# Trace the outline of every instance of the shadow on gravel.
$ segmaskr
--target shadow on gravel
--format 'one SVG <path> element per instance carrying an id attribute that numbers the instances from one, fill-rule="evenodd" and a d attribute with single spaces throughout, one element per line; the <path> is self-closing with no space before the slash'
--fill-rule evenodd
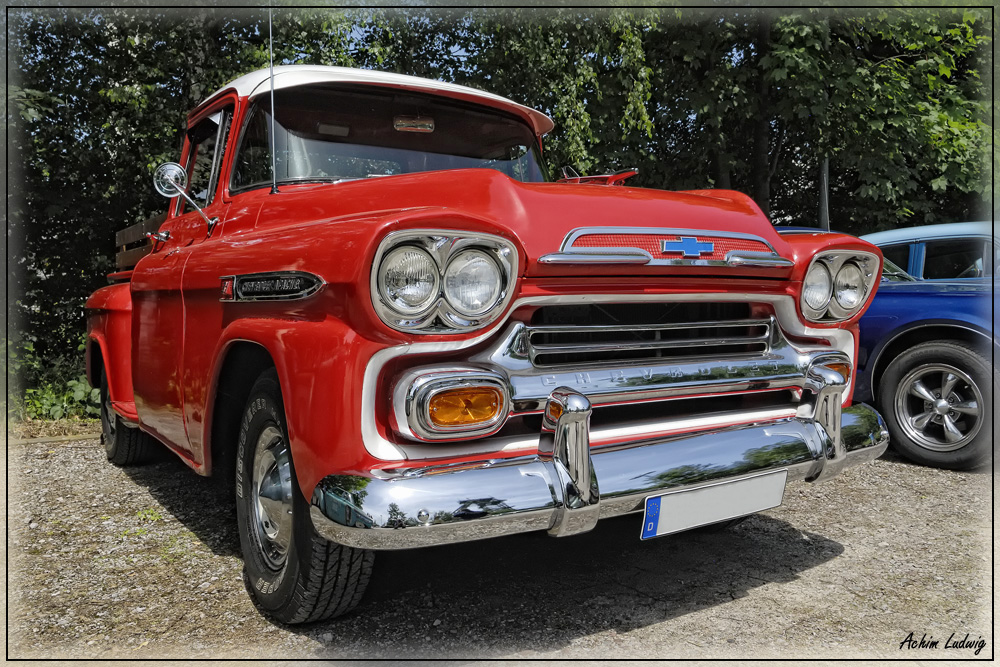
<path id="1" fill-rule="evenodd" d="M 902 456 L 890 446 L 880 458 L 882 460 L 907 466 L 918 469 L 930 467 L 912 461 Z M 997 465 L 1000 461 L 993 460 L 970 470 L 957 471 L 964 474 L 980 475 L 978 474 L 993 474 Z"/>
<path id="2" fill-rule="evenodd" d="M 345 618 L 304 628 L 284 628 L 315 637 L 329 632 L 336 639 L 328 652 L 317 652 L 317 656 L 369 657 L 388 656 L 473 658 L 520 651 L 548 652 L 567 646 L 575 639 L 606 631 L 622 633 L 734 600 L 765 584 L 791 582 L 802 572 L 839 556 L 843 545 L 819 535 L 803 533 L 785 521 L 759 515 L 732 529 L 704 529 L 643 542 L 639 540 L 641 514 L 602 521 L 592 533 L 558 540 L 539 533 L 420 550 L 378 553 L 368 594 L 356 612 Z M 706 649 L 726 640 L 705 629 Z M 353 648 L 345 655 L 344 641 Z"/>
<path id="3" fill-rule="evenodd" d="M 536 533 L 417 550 L 377 553 L 372 581 L 358 610 L 341 619 L 305 626 L 276 626 L 291 633 L 322 640 L 314 657 L 362 658 L 385 657 L 447 657 L 476 659 L 524 651 L 548 653 L 600 632 L 624 633 L 710 607 L 720 607 L 762 585 L 795 581 L 800 573 L 841 555 L 843 546 L 821 535 L 802 532 L 783 520 L 757 514 L 735 528 L 694 531 L 647 541 L 639 541 L 641 514 L 601 521 L 591 533 L 559 539 Z M 221 504 L 213 480 L 200 477 L 177 460 L 170 460 L 149 466 L 124 470 L 217 555 L 240 555 L 233 504 Z M 705 629 L 706 651 L 726 640 Z"/>
<path id="4" fill-rule="evenodd" d="M 221 500 L 215 480 L 198 475 L 169 452 L 165 451 L 163 457 L 158 457 L 157 463 L 138 467 L 121 468 L 135 483 L 147 489 L 154 499 L 159 503 L 217 555 L 240 556 L 239 540 L 236 525 L 235 504 Z"/>

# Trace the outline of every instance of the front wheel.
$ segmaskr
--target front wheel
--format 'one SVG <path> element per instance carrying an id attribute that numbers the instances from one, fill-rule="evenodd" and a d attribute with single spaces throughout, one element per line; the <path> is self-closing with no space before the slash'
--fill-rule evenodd
<path id="1" fill-rule="evenodd" d="M 934 341 L 917 345 L 901 354 L 889 364 L 880 381 L 879 403 L 891 435 L 891 443 L 901 455 L 918 463 L 937 467 L 961 470 L 975 468 L 988 462 L 992 456 L 991 430 L 994 390 L 999 378 L 983 355 L 965 343 Z"/>
<path id="2" fill-rule="evenodd" d="M 299 489 L 288 440 L 280 389 L 275 371 L 271 369 L 260 376 L 251 390 L 242 420 L 236 456 L 236 498 L 239 533 L 244 562 L 244 583 L 260 609 L 280 621 L 291 624 L 317 621 L 334 617 L 350 611 L 359 603 L 369 580 L 374 558 L 374 553 L 328 542 L 317 534 L 311 522 L 308 503 Z"/>

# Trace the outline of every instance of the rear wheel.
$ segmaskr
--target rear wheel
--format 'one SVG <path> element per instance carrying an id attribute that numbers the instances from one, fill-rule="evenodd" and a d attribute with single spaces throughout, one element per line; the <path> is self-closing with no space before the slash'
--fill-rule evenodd
<path id="1" fill-rule="evenodd" d="M 890 363 L 880 381 L 879 403 L 891 435 L 891 443 L 900 454 L 920 464 L 952 469 L 969 469 L 987 463 L 992 456 L 991 430 L 994 390 L 999 378 L 983 355 L 964 343 L 936 341 L 917 345 L 900 355 Z"/>
<path id="2" fill-rule="evenodd" d="M 260 376 L 251 390 L 242 420 L 236 456 L 236 499 L 240 541 L 244 559 L 244 580 L 248 591 L 261 609 L 281 622 L 293 624 L 328 619 L 350 611 L 359 603 L 369 580 L 374 558 L 374 553 L 332 543 L 319 536 L 312 525 L 308 503 L 299 489 L 288 440 L 280 390 L 275 371 L 271 369 Z"/>
<path id="3" fill-rule="evenodd" d="M 126 425 L 119 415 L 112 408 L 106 372 L 102 370 L 100 390 L 101 398 L 101 410 L 102 440 L 108 460 L 119 466 L 131 466 L 140 465 L 152 461 L 157 453 L 157 443 L 152 437 L 135 427 Z"/>

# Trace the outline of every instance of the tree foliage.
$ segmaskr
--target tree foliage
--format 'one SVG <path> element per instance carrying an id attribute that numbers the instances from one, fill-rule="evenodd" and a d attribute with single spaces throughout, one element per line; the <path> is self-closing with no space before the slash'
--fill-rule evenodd
<path id="1" fill-rule="evenodd" d="M 832 225 L 855 234 L 896 226 L 975 218 L 991 196 L 987 160 L 990 84 L 980 76 L 989 53 L 989 25 L 980 14 L 961 9 L 781 10 L 744 9 L 356 10 L 282 8 L 274 16 L 275 63 L 312 63 L 381 69 L 457 82 L 496 92 L 549 113 L 557 121 L 544 155 L 552 168 L 571 165 L 588 174 L 637 166 L 636 185 L 669 189 L 724 187 L 749 192 L 776 221 L 815 224 L 819 160 L 830 156 Z M 10 11 L 8 196 L 9 321 L 14 321 L 15 347 L 29 342 L 41 356 L 75 349 L 80 337 L 83 299 L 112 271 L 114 231 L 161 211 L 165 205 L 148 184 L 156 164 L 177 158 L 186 113 L 211 92 L 237 76 L 267 66 L 267 16 L 263 10 L 201 9 L 197 10 L 33 8 Z"/>

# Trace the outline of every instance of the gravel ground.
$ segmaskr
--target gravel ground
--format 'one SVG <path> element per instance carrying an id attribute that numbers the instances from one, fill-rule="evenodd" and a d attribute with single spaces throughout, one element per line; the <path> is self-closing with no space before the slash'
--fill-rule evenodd
<path id="1" fill-rule="evenodd" d="M 234 515 L 216 502 L 213 485 L 171 458 L 147 467 L 119 469 L 108 463 L 97 440 L 8 445 L 8 658 L 344 658 L 745 658 L 905 658 L 920 660 L 992 657 L 992 474 L 949 472 L 910 465 L 893 456 L 850 470 L 824 485 L 789 484 L 784 505 L 722 532 L 698 531 L 641 543 L 639 515 L 604 521 L 590 534 L 557 540 L 538 533 L 409 552 L 379 553 L 372 584 L 362 605 L 347 617 L 302 628 L 273 624 L 256 611 L 243 587 Z M 937 649 L 899 648 L 909 634 L 939 641 Z M 952 642 L 986 640 L 983 650 L 943 647 L 953 632 Z"/>

